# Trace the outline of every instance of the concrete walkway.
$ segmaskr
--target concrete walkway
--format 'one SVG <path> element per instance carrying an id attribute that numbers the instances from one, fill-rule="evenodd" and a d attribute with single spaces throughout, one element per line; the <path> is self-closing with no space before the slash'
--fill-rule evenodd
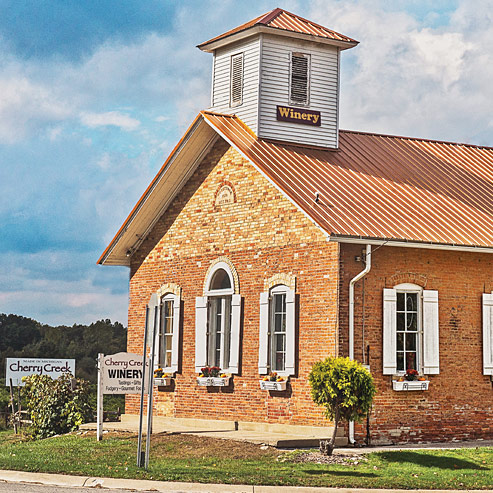
<path id="1" fill-rule="evenodd" d="M 229 439 L 273 446 L 279 448 L 299 448 L 318 447 L 320 439 L 327 439 L 331 435 L 333 427 L 325 427 L 299 426 L 261 423 L 238 422 L 225 420 L 213 420 L 186 418 L 177 418 L 155 417 L 153 421 L 153 433 L 166 433 L 189 434 L 216 438 Z M 122 431 L 138 433 L 138 417 L 134 415 L 121 415 L 122 422 L 105 422 L 102 430 L 115 431 Z M 347 444 L 347 440 L 343 435 L 343 429 L 341 428 L 336 444 L 342 446 Z M 87 423 L 80 426 L 80 430 L 96 430 L 96 423 Z"/>
<path id="2" fill-rule="evenodd" d="M 0 470 L 0 481 L 62 486 L 67 487 L 84 487 L 118 489 L 127 489 L 131 491 L 145 491 L 173 493 L 274 493 L 278 492 L 285 493 L 347 493 L 351 492 L 358 493 L 409 493 L 409 490 L 361 489 L 339 488 L 321 488 L 305 487 L 240 485 L 207 484 L 123 479 L 103 478 L 80 476 L 70 476 L 54 474 L 35 473 Z M 412 490 L 416 493 L 459 493 L 459 490 Z M 460 493 L 467 491 L 474 493 L 482 493 L 493 490 L 460 490 Z"/>

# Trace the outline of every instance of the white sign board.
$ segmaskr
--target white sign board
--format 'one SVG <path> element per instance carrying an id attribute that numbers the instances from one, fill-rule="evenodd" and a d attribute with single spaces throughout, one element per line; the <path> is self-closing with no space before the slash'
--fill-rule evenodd
<path id="1" fill-rule="evenodd" d="M 48 375 L 52 378 L 55 379 L 66 373 L 69 373 L 75 376 L 75 359 L 45 359 L 23 358 L 6 358 L 6 386 L 10 385 L 10 379 L 12 379 L 13 386 L 24 386 L 24 382 L 22 382 L 22 377 L 34 374 L 44 375 Z"/>
<path id="2" fill-rule="evenodd" d="M 102 358 L 101 367 L 101 372 L 102 388 L 103 394 L 141 394 L 143 356 L 131 353 L 122 352 L 112 355 L 107 355 Z M 150 363 L 147 361 L 147 369 Z"/>

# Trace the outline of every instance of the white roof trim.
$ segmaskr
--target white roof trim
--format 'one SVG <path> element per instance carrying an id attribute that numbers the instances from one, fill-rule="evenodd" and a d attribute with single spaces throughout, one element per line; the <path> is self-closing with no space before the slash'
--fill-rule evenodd
<path id="1" fill-rule="evenodd" d="M 395 240 L 375 239 L 366 239 L 363 237 L 344 237 L 332 235 L 329 234 L 326 240 L 341 243 L 362 244 L 366 245 L 367 244 L 381 246 L 388 246 L 414 248 L 439 250 L 458 251 L 480 253 L 493 253 L 493 248 L 487 247 L 461 245 L 443 244 L 427 242 Z"/>
<path id="2" fill-rule="evenodd" d="M 204 45 L 198 45 L 199 49 L 205 52 L 211 53 L 220 48 L 227 45 L 238 42 L 253 35 L 261 33 L 283 36 L 306 41 L 325 44 L 338 47 L 342 50 L 348 49 L 355 46 L 359 43 L 357 42 L 338 40 L 310 34 L 300 33 L 270 26 L 262 25 L 254 25 L 243 30 L 216 40 Z"/>
<path id="3" fill-rule="evenodd" d="M 204 119 L 201 115 L 183 138 L 179 145 L 168 158 L 166 164 L 158 173 L 149 187 L 125 221 L 119 232 L 111 242 L 106 252 L 99 261 L 100 264 L 130 266 L 130 256 L 136 251 L 175 197 L 196 169 L 208 151 L 218 138 L 218 134 L 212 131 L 208 125 L 204 125 Z"/>

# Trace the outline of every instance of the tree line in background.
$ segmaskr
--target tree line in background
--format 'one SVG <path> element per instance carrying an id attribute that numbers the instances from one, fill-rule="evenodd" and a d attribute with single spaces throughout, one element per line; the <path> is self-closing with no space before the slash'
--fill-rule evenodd
<path id="1" fill-rule="evenodd" d="M 42 324 L 36 320 L 13 314 L 0 314 L 0 377 L 5 378 L 5 366 L 6 358 L 11 357 L 38 358 L 71 358 L 76 360 L 76 377 L 88 380 L 92 383 L 97 383 L 97 353 L 112 354 L 126 350 L 127 330 L 121 323 L 117 322 L 112 323 L 109 319 L 97 321 L 89 325 L 74 324 L 73 326 L 53 326 Z"/>

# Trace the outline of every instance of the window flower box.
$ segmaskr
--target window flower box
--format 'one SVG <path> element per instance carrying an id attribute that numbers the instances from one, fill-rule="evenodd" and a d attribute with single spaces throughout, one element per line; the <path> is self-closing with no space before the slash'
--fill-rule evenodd
<path id="1" fill-rule="evenodd" d="M 168 376 L 169 377 L 158 377 L 160 378 L 154 377 L 153 384 L 154 382 L 154 386 L 170 386 L 172 382 L 172 378 Z"/>
<path id="2" fill-rule="evenodd" d="M 428 390 L 430 381 L 426 380 L 414 380 L 410 381 L 406 380 L 401 381 L 393 380 L 392 382 L 394 391 L 423 391 Z"/>
<path id="3" fill-rule="evenodd" d="M 225 376 L 227 377 L 197 377 L 197 384 L 200 386 L 225 387 L 229 386 L 230 381 L 230 376 Z"/>
<path id="4" fill-rule="evenodd" d="M 286 388 L 287 380 L 279 381 L 272 381 L 260 380 L 259 382 L 261 390 L 274 391 L 282 391 L 286 390 Z"/>

